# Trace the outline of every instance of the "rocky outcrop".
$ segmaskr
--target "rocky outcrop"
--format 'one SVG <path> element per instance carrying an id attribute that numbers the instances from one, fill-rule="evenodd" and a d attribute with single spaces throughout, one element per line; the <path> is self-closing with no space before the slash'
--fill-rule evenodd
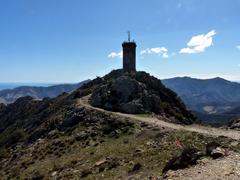
<path id="1" fill-rule="evenodd" d="M 187 111 L 185 106 L 175 93 L 163 85 L 160 80 L 144 72 L 129 73 L 123 72 L 120 70 L 116 70 L 102 78 L 102 82 L 94 89 L 90 99 L 90 104 L 97 107 L 100 107 L 107 110 L 135 114 L 153 113 L 166 116 L 175 118 L 180 122 L 186 124 L 191 124 L 195 119 L 193 115 L 188 111 Z"/>
<path id="2" fill-rule="evenodd" d="M 201 158 L 212 157 L 210 158 L 217 159 L 228 155 L 227 151 L 224 147 L 223 149 L 220 144 L 214 141 L 206 144 L 206 152 L 204 153 L 199 150 L 195 148 L 187 148 L 182 146 L 183 149 L 180 155 L 178 156 L 176 156 L 169 160 L 165 167 L 164 167 L 162 172 L 164 176 L 165 174 L 166 176 L 166 172 L 170 170 L 174 170 L 184 169 L 194 165 L 196 165 L 200 162 Z"/>
<path id="3" fill-rule="evenodd" d="M 231 120 L 228 124 L 227 126 L 231 129 L 233 129 L 240 130 L 240 118 L 236 118 L 236 119 Z"/>
<path id="4" fill-rule="evenodd" d="M 225 149 L 221 147 L 221 145 L 219 143 L 215 142 L 211 142 L 207 144 L 206 147 L 206 155 L 207 155 L 213 158 L 214 159 L 215 159 L 225 156 L 227 154 Z"/>
<path id="5" fill-rule="evenodd" d="M 204 155 L 197 149 L 193 148 L 187 148 L 182 151 L 182 153 L 178 156 L 174 157 L 167 163 L 162 172 L 163 174 L 167 172 L 169 170 L 174 170 L 183 169 L 188 167 L 192 165 L 196 165 L 197 164 L 197 160 L 200 160 L 198 159 Z"/>
<path id="6" fill-rule="evenodd" d="M 119 111 L 136 114 L 134 113 L 140 113 L 151 112 L 151 108 L 150 106 L 146 107 L 145 108 L 142 102 L 144 100 L 139 98 L 142 98 L 140 92 L 145 92 L 144 96 L 146 96 L 143 98 L 147 98 L 150 96 L 147 94 L 146 87 L 142 84 L 141 84 L 127 76 L 121 76 L 111 83 L 102 85 L 101 87 L 96 89 L 91 97 L 90 101 L 92 105 L 99 107 L 103 107 L 109 110 L 115 111 Z M 138 99 L 136 98 L 139 97 Z"/>

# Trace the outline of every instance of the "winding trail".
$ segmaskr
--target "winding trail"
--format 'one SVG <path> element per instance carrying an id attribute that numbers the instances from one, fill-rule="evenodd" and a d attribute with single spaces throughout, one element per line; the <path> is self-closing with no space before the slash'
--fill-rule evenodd
<path id="1" fill-rule="evenodd" d="M 119 112 L 115 112 L 109 111 L 99 108 L 91 106 L 88 101 L 88 100 L 90 96 L 91 95 L 80 98 L 78 101 L 78 105 L 80 105 L 88 109 L 90 109 L 106 113 L 123 117 L 130 118 L 143 122 L 150 124 L 153 124 L 157 126 L 164 127 L 177 130 L 181 130 L 199 133 L 203 134 L 217 137 L 222 136 L 227 137 L 231 139 L 238 140 L 240 140 L 240 131 L 230 130 L 223 129 L 217 128 L 209 127 L 198 125 L 183 125 L 175 124 L 167 122 L 155 117 L 142 117 L 138 115 L 121 113 Z"/>

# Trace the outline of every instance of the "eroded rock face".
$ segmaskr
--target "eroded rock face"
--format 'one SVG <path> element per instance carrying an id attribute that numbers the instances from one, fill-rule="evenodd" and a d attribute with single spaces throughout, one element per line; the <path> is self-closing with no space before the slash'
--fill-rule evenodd
<path id="1" fill-rule="evenodd" d="M 128 113 L 132 114 L 153 113 L 163 115 L 170 117 L 174 117 L 182 123 L 187 124 L 191 124 L 195 119 L 193 115 L 188 111 L 186 110 L 185 106 L 175 93 L 163 85 L 160 80 L 144 72 L 129 73 L 123 72 L 116 70 L 102 78 L 102 83 L 97 86 L 93 92 L 90 99 L 90 104 L 96 107 L 99 107 L 107 110 Z"/>
<path id="2" fill-rule="evenodd" d="M 144 86 L 136 81 L 127 76 L 121 76 L 112 82 L 108 84 L 102 86 L 95 91 L 91 97 L 91 101 L 92 105 L 106 108 L 106 109 L 114 111 L 122 111 L 128 113 L 144 113 L 145 111 L 142 103 L 141 94 L 138 93 L 144 91 Z"/>

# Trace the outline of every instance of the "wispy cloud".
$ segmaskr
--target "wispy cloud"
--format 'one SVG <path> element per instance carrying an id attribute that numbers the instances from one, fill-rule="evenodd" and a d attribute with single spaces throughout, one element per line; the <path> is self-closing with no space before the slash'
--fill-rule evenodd
<path id="1" fill-rule="evenodd" d="M 239 45 L 235 47 L 238 48 L 236 49 L 240 50 L 240 45 Z"/>
<path id="2" fill-rule="evenodd" d="M 123 56 L 123 52 L 122 51 L 120 52 L 116 53 L 118 52 L 111 52 L 108 56 L 108 58 L 122 58 Z"/>
<path id="3" fill-rule="evenodd" d="M 169 57 L 168 53 L 168 49 L 164 47 L 156 47 L 154 48 L 148 48 L 140 51 L 140 55 L 149 54 L 156 54 L 162 56 L 163 58 L 167 58 Z"/>
<path id="4" fill-rule="evenodd" d="M 200 53 L 205 51 L 205 49 L 213 45 L 213 36 L 216 35 L 216 31 L 214 29 L 206 34 L 196 35 L 198 36 L 193 36 L 189 42 L 187 43 L 187 47 L 180 50 L 179 53 L 193 54 L 194 53 Z"/>

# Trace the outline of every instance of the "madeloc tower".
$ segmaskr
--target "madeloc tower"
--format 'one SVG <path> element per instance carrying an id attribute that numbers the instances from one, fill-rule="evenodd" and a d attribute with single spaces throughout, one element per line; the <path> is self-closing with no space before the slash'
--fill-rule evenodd
<path id="1" fill-rule="evenodd" d="M 127 72 L 133 72 L 131 71 L 135 72 L 136 70 L 136 48 L 137 46 L 135 41 L 133 40 L 131 40 L 130 33 L 129 31 L 128 33 L 128 40 L 123 42 L 122 44 L 123 50 L 123 70 Z"/>

